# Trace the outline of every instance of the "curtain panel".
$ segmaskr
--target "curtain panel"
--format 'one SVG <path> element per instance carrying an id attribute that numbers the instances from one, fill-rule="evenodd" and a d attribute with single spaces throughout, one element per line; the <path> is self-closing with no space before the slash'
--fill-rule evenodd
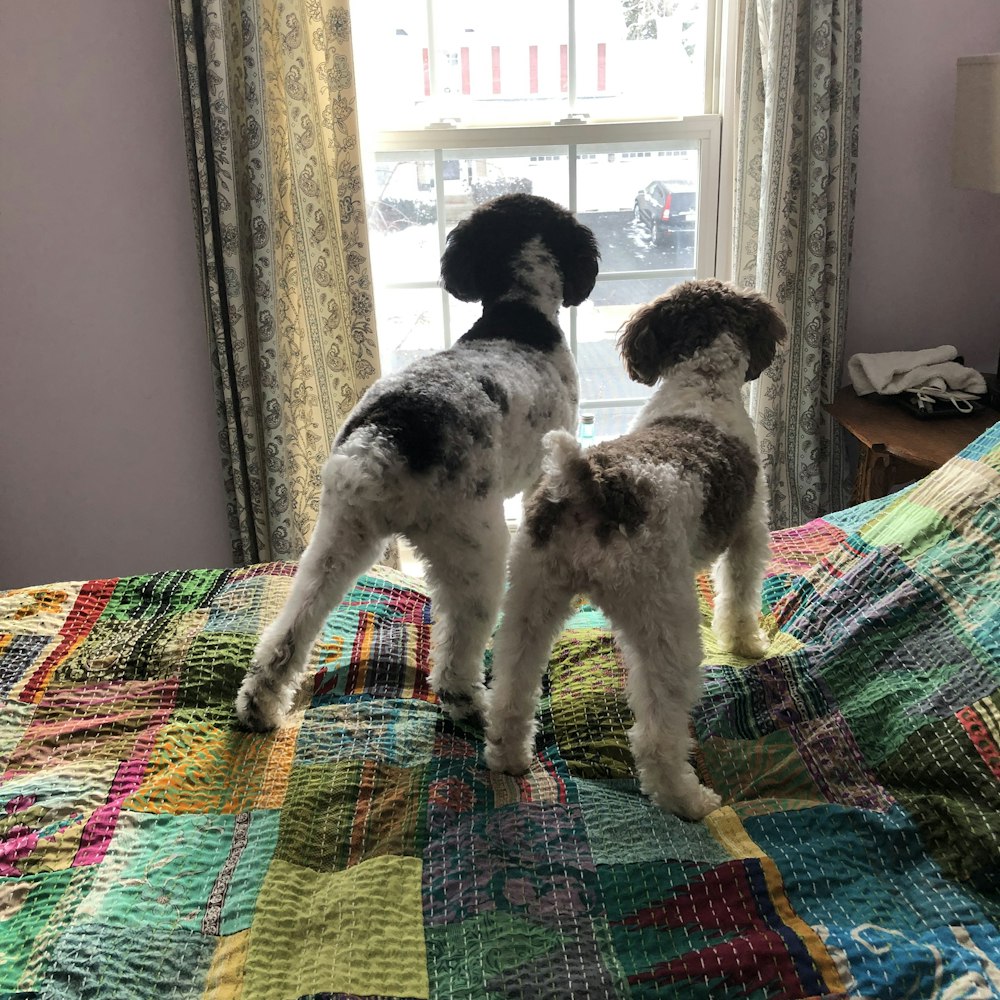
<path id="1" fill-rule="evenodd" d="M 307 543 L 318 512 L 321 469 L 340 424 L 379 373 L 370 264 L 367 239 L 348 6 L 319 0 L 171 0 L 203 283 L 217 397 L 222 457 L 235 565 L 297 557 Z"/>
<path id="2" fill-rule="evenodd" d="M 861 0 L 746 0 L 737 135 L 737 172 L 733 258 L 736 283 L 761 289 L 784 310 L 790 339 L 769 370 L 747 389 L 747 406 L 755 423 L 769 487 L 772 528 L 789 527 L 846 505 L 847 497 L 841 434 L 821 405 L 833 398 L 842 374 L 857 165 L 861 38 Z"/>

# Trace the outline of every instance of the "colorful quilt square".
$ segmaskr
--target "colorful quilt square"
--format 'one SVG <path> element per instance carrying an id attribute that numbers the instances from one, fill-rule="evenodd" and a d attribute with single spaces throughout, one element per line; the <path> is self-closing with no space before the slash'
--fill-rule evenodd
<path id="1" fill-rule="evenodd" d="M 116 585 L 115 580 L 95 580 L 80 584 L 61 585 L 57 590 L 66 590 L 68 594 L 76 593 L 76 598 L 61 624 L 54 642 L 45 648 L 44 655 L 27 669 L 20 680 L 10 688 L 10 695 L 26 702 L 39 702 L 58 664 L 83 643 L 100 617 Z M 16 615 L 14 621 L 8 620 L 11 631 L 19 631 Z M 39 623 L 33 622 L 29 627 L 29 634 L 36 634 Z"/>
<path id="2" fill-rule="evenodd" d="M 225 934 L 248 928 L 277 838 L 277 813 L 262 812 L 237 815 L 160 816 L 125 813 L 119 820 L 114 838 L 90 892 L 78 911 L 96 925 L 105 926 L 123 925 L 135 929 L 164 925 L 206 935 Z"/>
<path id="3" fill-rule="evenodd" d="M 324 992 L 421 998 L 430 998 L 421 908 L 421 863 L 418 858 L 373 857 L 342 872 L 320 872 L 276 859 L 269 870 L 252 928 L 245 974 L 244 995 L 259 1000 L 287 1000 L 288 994 L 282 984 L 295 982 L 302 995 Z"/>
<path id="4" fill-rule="evenodd" d="M 176 684 L 172 681 L 153 680 L 103 684 L 95 686 L 54 690 L 38 704 L 32 720 L 19 744 L 11 754 L 8 766 L 11 771 L 24 772 L 38 770 L 50 765 L 54 757 L 64 764 L 76 761 L 123 761 L 146 758 L 152 746 L 157 732 L 170 714 L 176 693 Z"/>
<path id="5" fill-rule="evenodd" d="M 195 637 L 188 652 L 178 685 L 177 706 L 184 707 L 224 706 L 230 709 L 251 661 L 258 636 L 251 633 L 215 633 L 206 631 Z"/>
<path id="6" fill-rule="evenodd" d="M 15 701 L 6 701 L 0 700 L 0 769 L 7 770 L 10 755 L 21 742 L 34 716 L 36 706 Z"/>
<path id="7" fill-rule="evenodd" d="M 241 1000 L 246 997 L 244 989 L 245 981 L 245 967 L 249 951 L 250 930 L 245 930 L 219 937 L 205 979 L 203 1000 Z"/>
<path id="8" fill-rule="evenodd" d="M 556 643 L 550 661 L 548 676 L 551 718 L 559 753 L 571 774 L 578 777 L 601 779 L 634 777 L 634 763 L 626 735 L 634 722 L 625 697 L 625 667 L 611 634 L 595 628 L 565 633 Z"/>
<path id="9" fill-rule="evenodd" d="M 786 730 L 780 730 L 755 740 L 730 740 L 712 737 L 700 745 L 699 762 L 709 785 L 721 795 L 724 802 L 739 813 L 777 809 L 803 808 L 825 800 L 797 750 L 791 734 Z"/>
<path id="10" fill-rule="evenodd" d="M 791 812 L 763 814 L 744 819 L 747 835 L 772 859 L 779 870 L 790 900 L 801 917 L 812 926 L 851 928 L 866 922 L 907 932 L 929 925 L 976 925 L 984 922 L 983 913 L 971 898 L 947 880 L 924 849 L 918 828 L 898 806 L 885 813 L 829 805 Z"/>
<path id="11" fill-rule="evenodd" d="M 238 570 L 223 584 L 214 588 L 211 598 L 205 608 L 207 615 L 205 631 L 209 633 L 259 635 L 265 625 L 277 615 L 290 590 L 293 566 L 289 565 L 289 575 L 279 575 L 241 574 Z"/>
<path id="12" fill-rule="evenodd" d="M 830 969 L 818 966 L 809 949 L 815 945 L 810 934 L 805 941 L 784 919 L 771 894 L 763 861 L 752 858 L 725 862 L 717 866 L 692 862 L 646 863 L 642 869 L 618 865 L 600 868 L 600 880 L 614 943 L 634 997 L 679 996 L 711 999 L 756 996 L 804 997 L 828 993 Z"/>
<path id="13" fill-rule="evenodd" d="M 179 621 L 175 618 L 137 620 L 131 622 L 98 620 L 88 634 L 55 666 L 47 691 L 112 682 L 120 683 L 133 681 L 176 678 L 191 641 L 203 625 L 205 615 L 196 613 L 185 617 L 187 621 Z M 189 636 L 185 644 L 184 638 L 185 631 Z"/>
<path id="14" fill-rule="evenodd" d="M 498 905 L 543 923 L 549 920 L 563 922 L 573 915 L 588 916 L 597 867 L 586 842 L 582 814 L 578 805 L 550 805 L 529 803 L 485 813 L 472 809 L 470 802 L 431 803 L 428 819 L 430 838 L 424 850 L 424 916 L 429 927 L 465 920 L 495 911 Z"/>
<path id="15" fill-rule="evenodd" d="M 996 889 L 1000 891 L 1000 783 L 985 763 L 959 720 L 951 718 L 926 725 L 879 765 L 876 773 L 893 789 L 893 794 L 917 827 L 923 846 L 949 877 L 965 884 L 980 872 L 989 879 L 990 872 Z M 954 789 L 960 786 L 966 790 L 961 797 L 954 795 Z"/>
<path id="16" fill-rule="evenodd" d="M 370 700 L 316 704 L 303 720 L 299 729 L 295 759 L 298 766 L 362 759 L 403 767 L 427 764 L 432 760 L 437 728 L 440 722 L 440 713 L 438 709 L 423 702 L 400 699 Z"/>
<path id="17" fill-rule="evenodd" d="M 425 771 L 421 768 L 401 768 L 369 761 L 348 761 L 336 764 L 296 767 L 291 775 L 281 816 L 276 857 L 291 864 L 301 865 L 317 871 L 337 871 L 366 859 L 383 855 L 419 856 L 427 791 Z"/>
<path id="18" fill-rule="evenodd" d="M 602 782 L 580 779 L 576 785 L 594 863 L 598 865 L 631 864 L 664 860 L 695 861 L 717 864 L 729 860 L 730 856 L 704 825 L 687 822 L 660 810 L 638 791 L 637 782 Z"/>
<path id="19" fill-rule="evenodd" d="M 1000 949 L 994 930 L 991 925 L 967 927 L 945 924 L 924 931 L 902 930 L 865 922 L 853 928 L 826 931 L 826 945 L 845 971 L 845 979 L 852 996 L 861 996 L 875 1000 L 898 1000 L 899 996 L 926 997 L 993 997 L 1000 991 Z"/>
<path id="20" fill-rule="evenodd" d="M 94 869 L 68 869 L 60 871 L 28 875 L 20 879 L 0 879 L 0 995 L 11 997 L 19 995 L 42 996 L 39 992 L 32 993 L 40 968 L 44 969 L 44 958 L 47 948 L 56 942 L 75 912 L 75 908 L 90 882 Z"/>
<path id="21" fill-rule="evenodd" d="M 11 590 L 0 593 L 0 633 L 51 637 L 59 634 L 80 593 L 81 584 L 68 583 L 52 587 L 37 587 Z"/>
<path id="22" fill-rule="evenodd" d="M 801 759 L 825 801 L 885 812 L 893 806 L 894 800 L 866 765 L 865 759 L 843 717 L 835 710 L 822 717 L 791 724 L 788 730 Z"/>
<path id="23" fill-rule="evenodd" d="M 215 950 L 215 938 L 169 926 L 160 928 L 156 934 L 141 933 L 133 926 L 75 922 L 67 927 L 46 957 L 45 967 L 35 980 L 35 996 L 65 1000 L 92 1000 L 96 997 L 127 998 L 155 997 L 159 1000 L 184 1000 L 199 995 Z"/>
<path id="24" fill-rule="evenodd" d="M 10 696 L 13 688 L 32 664 L 42 662 L 46 659 L 46 654 L 57 647 L 59 642 L 58 638 L 43 634 L 0 634 L 0 699 Z"/>
<path id="25" fill-rule="evenodd" d="M 821 667 L 841 713 L 866 761 L 876 766 L 933 718 L 944 718 L 995 689 L 997 683 L 933 610 L 925 605 L 910 615 L 905 630 L 895 630 L 895 636 L 884 632 L 882 624 L 861 625 L 849 642 L 838 643 L 838 651 Z"/>
<path id="26" fill-rule="evenodd" d="M 519 802 L 554 803 L 565 803 L 567 799 L 567 785 L 561 762 L 552 761 L 547 752 L 543 751 L 536 755 L 528 772 L 522 775 L 514 776 L 499 772 L 488 771 L 486 775 L 492 794 L 493 805 L 497 808 Z"/>
<path id="27" fill-rule="evenodd" d="M 126 808 L 136 811 L 178 814 L 205 812 L 228 814 L 280 808 L 283 803 L 294 759 L 297 731 L 293 728 L 281 728 L 264 738 L 232 727 L 232 710 L 212 707 L 205 709 L 177 709 L 159 731 L 140 785 L 125 803 Z"/>
<path id="28" fill-rule="evenodd" d="M 329 617 L 318 644 L 318 671 L 313 705 L 322 705 L 345 696 L 366 695 L 380 698 L 434 700 L 428 682 L 431 627 L 431 605 L 429 595 L 408 585 L 400 586 L 401 578 L 384 568 L 378 576 L 363 576 Z M 345 642 L 344 636 L 354 636 L 350 642 Z"/>
<path id="29" fill-rule="evenodd" d="M 93 846 L 94 829 L 105 821 L 112 822 L 115 805 L 114 787 L 121 765 L 112 761 L 79 761 L 51 768 L 42 773 L 35 771 L 5 780 L 0 797 L 0 875 L 5 876 L 61 870 L 84 863 Z"/>
<path id="30" fill-rule="evenodd" d="M 161 619 L 183 610 L 199 608 L 205 606 L 222 581 L 218 572 L 214 570 L 179 570 L 150 575 L 125 577 L 119 579 L 103 611 L 102 618 L 109 621 L 122 621 L 131 622 L 141 619 Z"/>
<path id="31" fill-rule="evenodd" d="M 432 997 L 543 997 L 547 1000 L 576 1000 L 583 997 L 617 998 L 629 996 L 628 986 L 614 958 L 608 929 L 604 921 L 579 920 L 568 935 L 515 913 L 499 911 L 457 923 L 430 927 L 427 932 L 428 967 Z"/>
<path id="32" fill-rule="evenodd" d="M 713 736 L 731 739 L 757 739 L 796 722 L 823 717 L 835 704 L 831 687 L 824 679 L 817 663 L 807 650 L 778 652 L 776 647 L 783 642 L 784 633 L 778 633 L 778 637 L 772 645 L 771 658 L 758 663 L 751 669 L 735 669 L 731 666 L 709 663 L 704 666 L 704 692 L 692 713 L 699 738 Z"/>

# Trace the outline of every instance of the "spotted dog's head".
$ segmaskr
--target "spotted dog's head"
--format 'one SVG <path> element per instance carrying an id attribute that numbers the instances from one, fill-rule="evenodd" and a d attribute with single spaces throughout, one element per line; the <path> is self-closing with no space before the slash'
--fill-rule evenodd
<path id="1" fill-rule="evenodd" d="M 578 222 L 570 211 L 547 199 L 517 192 L 499 197 L 483 205 L 456 226 L 449 235 L 441 263 L 442 283 L 448 292 L 461 301 L 481 301 L 487 306 L 526 283 L 521 256 L 527 244 L 537 238 L 554 260 L 561 274 L 563 306 L 579 305 L 591 292 L 596 281 L 600 256 L 596 239 L 590 229 Z"/>
<path id="2" fill-rule="evenodd" d="M 684 281 L 659 298 L 637 310 L 622 329 L 618 344 L 629 378 L 647 385 L 653 385 L 663 372 L 711 345 L 721 333 L 728 333 L 746 352 L 745 382 L 755 379 L 773 362 L 778 343 L 786 338 L 785 323 L 777 309 L 757 291 L 742 289 L 716 279 Z"/>

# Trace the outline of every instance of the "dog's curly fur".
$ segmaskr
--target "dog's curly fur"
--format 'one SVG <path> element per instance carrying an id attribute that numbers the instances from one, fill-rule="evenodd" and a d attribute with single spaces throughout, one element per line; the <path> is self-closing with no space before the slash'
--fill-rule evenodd
<path id="1" fill-rule="evenodd" d="M 697 820 L 721 803 L 717 793 L 701 785 L 689 761 L 689 714 L 701 690 L 701 651 L 695 574 L 712 563 L 716 593 L 713 629 L 723 648 L 753 658 L 766 652 L 767 639 L 759 626 L 762 578 L 770 549 L 765 489 L 753 427 L 741 400 L 741 386 L 769 366 L 786 328 L 777 310 L 760 295 L 714 280 L 685 282 L 636 312 L 618 340 L 628 373 L 639 382 L 660 384 L 626 435 L 583 451 L 573 435 L 559 429 L 546 435 L 545 476 L 525 506 L 525 518 L 513 543 L 503 619 L 495 638 L 487 724 L 487 763 L 494 769 L 523 774 L 534 760 L 534 712 L 549 651 L 577 593 L 586 593 L 608 614 L 626 659 L 628 699 L 636 721 L 629 736 L 642 787 L 660 807 Z"/>
<path id="2" fill-rule="evenodd" d="M 278 725 L 291 706 L 314 639 L 326 616 L 358 575 L 377 559 L 390 535 L 405 535 L 426 559 L 435 604 L 431 685 L 454 717 L 483 711 L 482 658 L 501 600 L 509 536 L 502 501 L 535 484 L 540 473 L 543 434 L 575 424 L 578 397 L 576 366 L 557 323 L 560 305 L 578 305 L 590 294 L 598 274 L 599 252 L 593 233 L 563 207 L 540 197 L 514 193 L 480 207 L 451 231 L 441 262 L 442 285 L 458 299 L 483 302 L 483 315 L 454 346 L 381 379 L 366 392 L 339 434 L 322 474 L 323 489 L 317 526 L 297 568 L 290 595 L 275 621 L 265 629 L 236 700 L 237 717 L 245 726 L 262 731 Z"/>

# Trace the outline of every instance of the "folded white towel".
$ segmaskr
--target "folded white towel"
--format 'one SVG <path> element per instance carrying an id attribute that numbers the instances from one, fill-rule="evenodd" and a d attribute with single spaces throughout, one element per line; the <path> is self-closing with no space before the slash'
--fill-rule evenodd
<path id="1" fill-rule="evenodd" d="M 923 389 L 973 396 L 985 393 L 986 387 L 982 373 L 954 361 L 959 352 L 952 346 L 944 345 L 940 347 L 907 352 L 890 352 L 853 355 L 848 361 L 848 369 L 855 391 L 860 395 L 875 393 L 890 395 Z"/>

